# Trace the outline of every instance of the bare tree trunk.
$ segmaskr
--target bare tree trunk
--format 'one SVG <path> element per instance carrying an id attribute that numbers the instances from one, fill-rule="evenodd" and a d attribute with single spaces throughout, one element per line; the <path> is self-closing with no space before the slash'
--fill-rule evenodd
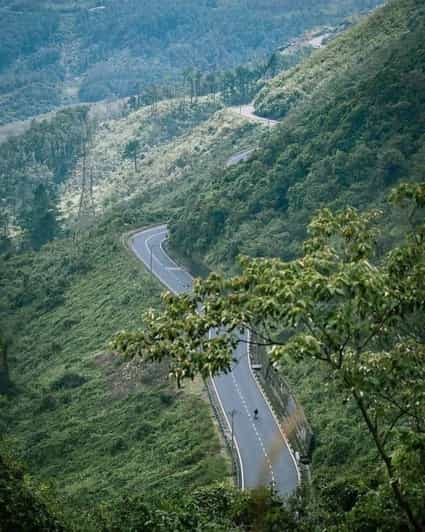
<path id="1" fill-rule="evenodd" d="M 9 368 L 8 363 L 7 352 L 8 350 L 7 345 L 0 337 L 0 394 L 6 394 L 10 390 L 11 384 L 9 373 Z"/>

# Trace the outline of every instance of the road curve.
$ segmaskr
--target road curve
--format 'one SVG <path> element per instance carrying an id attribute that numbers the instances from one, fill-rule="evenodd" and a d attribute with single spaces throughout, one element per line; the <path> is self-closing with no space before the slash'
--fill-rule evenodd
<path id="1" fill-rule="evenodd" d="M 294 492 L 300 480 L 299 471 L 294 455 L 287 444 L 266 399 L 257 384 L 249 361 L 247 345 L 241 342 L 235 352 L 235 363 L 230 374 L 216 376 L 213 380 L 213 386 L 227 422 L 229 431 L 231 430 L 231 420 L 233 411 L 233 421 L 235 445 L 241 467 L 241 478 L 242 489 L 268 485 L 273 485 L 280 495 L 287 496 Z M 138 232 L 131 237 L 130 242 L 131 248 L 135 254 L 161 283 L 174 293 L 178 294 L 191 290 L 193 279 L 190 274 L 178 266 L 165 252 L 163 245 L 168 237 L 167 225 L 161 225 Z M 259 412 L 258 420 L 254 420 L 253 412 L 257 408 Z"/>
<path id="2" fill-rule="evenodd" d="M 255 114 L 255 109 L 253 104 L 249 104 L 236 107 L 231 107 L 231 110 L 250 120 L 263 123 L 272 127 L 277 126 L 280 122 L 277 120 L 264 117 Z"/>

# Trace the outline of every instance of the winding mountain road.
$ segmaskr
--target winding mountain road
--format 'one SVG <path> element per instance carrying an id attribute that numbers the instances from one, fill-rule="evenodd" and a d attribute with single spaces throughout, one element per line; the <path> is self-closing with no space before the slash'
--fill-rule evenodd
<path id="1" fill-rule="evenodd" d="M 231 110 L 236 113 L 237 113 L 250 120 L 263 123 L 273 127 L 277 126 L 280 122 L 277 120 L 264 117 L 255 114 L 255 109 L 253 104 L 249 104 L 236 107 L 231 107 Z"/>
<path id="2" fill-rule="evenodd" d="M 262 123 L 267 125 L 270 127 L 274 127 L 281 123 L 277 120 L 271 119 L 264 117 L 255 114 L 255 108 L 253 104 L 249 104 L 236 107 L 230 107 L 231 112 L 236 113 L 242 116 L 248 120 Z M 254 154 L 256 149 L 255 147 L 251 147 L 237 153 L 233 155 L 228 159 L 226 163 L 226 167 L 234 166 L 240 162 L 245 162 L 252 158 Z"/>
<path id="3" fill-rule="evenodd" d="M 300 482 L 300 474 L 296 460 L 282 433 L 277 420 L 256 381 L 249 359 L 247 344 L 241 342 L 235 352 L 235 363 L 230 373 L 217 376 L 213 380 L 213 386 L 228 426 L 229 434 L 233 425 L 234 442 L 240 464 L 242 489 L 268 485 L 273 485 L 280 495 L 287 496 L 294 492 Z M 136 255 L 160 282 L 172 292 L 178 294 L 191 290 L 193 279 L 188 272 L 178 266 L 165 252 L 163 245 L 168 237 L 167 225 L 161 225 L 138 232 L 130 238 L 131 248 Z M 258 419 L 254 419 L 253 413 L 256 408 L 259 412 Z"/>

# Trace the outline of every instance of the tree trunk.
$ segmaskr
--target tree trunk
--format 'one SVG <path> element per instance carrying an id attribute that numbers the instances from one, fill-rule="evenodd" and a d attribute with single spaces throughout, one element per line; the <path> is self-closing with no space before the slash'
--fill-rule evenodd
<path id="1" fill-rule="evenodd" d="M 394 474 L 393 466 L 391 462 L 391 457 L 387 454 L 372 421 L 369 416 L 367 409 L 362 399 L 355 389 L 352 394 L 360 410 L 375 444 L 379 454 L 385 465 L 393 493 L 400 508 L 406 516 L 411 527 L 416 532 L 424 532 L 425 528 L 421 524 L 414 515 L 409 503 L 402 494 L 398 480 Z"/>
<path id="2" fill-rule="evenodd" d="M 0 337 L 0 394 L 5 394 L 9 392 L 11 385 L 9 374 L 8 360 L 7 355 L 7 346 Z"/>

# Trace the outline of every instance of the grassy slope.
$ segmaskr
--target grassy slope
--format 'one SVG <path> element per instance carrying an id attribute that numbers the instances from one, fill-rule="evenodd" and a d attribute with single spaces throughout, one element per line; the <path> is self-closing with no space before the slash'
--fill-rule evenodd
<path id="1" fill-rule="evenodd" d="M 144 108 L 126 117 L 102 122 L 97 130 L 90 149 L 89 164 L 96 163 L 98 171 L 94 197 L 98 214 L 102 208 L 107 211 L 75 246 L 70 239 L 52 243 L 39 252 L 1 260 L 0 267 L 3 275 L 0 285 L 0 327 L 12 336 L 11 369 L 17 392 L 0 414 L 1 427 L 38 479 L 53 481 L 71 509 L 86 508 L 99 501 L 109 502 L 136 491 L 153 496 L 228 479 L 227 459 L 223 454 L 201 383 L 196 383 L 179 392 L 167 380 L 167 368 L 146 368 L 122 362 L 108 351 L 107 344 L 112 335 L 121 328 L 136 328 L 142 325 L 142 311 L 151 306 L 159 306 L 161 288 L 122 245 L 121 234 L 135 227 L 167 219 L 184 200 L 188 184 L 209 177 L 212 168 L 220 172 L 230 155 L 257 142 L 265 129 L 262 125 L 248 123 L 233 113 L 224 110 L 211 114 L 217 106 L 201 102 L 196 106 L 179 111 L 169 102 L 153 116 Z M 122 147 L 130 138 L 138 138 L 147 148 L 138 175 L 130 162 L 121 159 Z M 77 173 L 71 186 L 65 189 L 62 202 L 64 212 L 72 216 L 79 193 Z M 116 203 L 122 195 L 135 196 L 123 204 Z M 151 191 L 140 197 L 140 192 L 149 187 Z"/>
<path id="2" fill-rule="evenodd" d="M 28 463 L 38 478 L 56 483 L 63 498 L 75 507 L 88 507 L 95 501 L 109 501 L 137 490 L 152 495 L 206 484 L 226 477 L 226 466 L 212 422 L 210 409 L 199 384 L 179 392 L 167 380 L 166 368 L 145 368 L 122 362 L 108 351 L 107 344 L 112 334 L 121 328 L 140 326 L 142 309 L 159 304 L 160 287 L 120 243 L 119 235 L 126 222 L 118 216 L 116 228 L 108 222 L 81 241 L 77 251 L 70 240 L 51 244 L 37 254 L 26 254 L 2 262 L 0 266 L 3 273 L 1 318 L 3 328 L 14 337 L 11 355 L 11 372 L 17 391 L 1 412 L 3 428 L 14 442 L 17 451 Z M 148 218 L 140 216 L 138 206 L 126 209 L 125 218 L 129 223 L 142 224 Z"/>
<path id="3" fill-rule="evenodd" d="M 194 106 L 180 100 L 162 102 L 154 114 L 149 106 L 142 108 L 121 119 L 107 120 L 99 124 L 89 150 L 88 165 L 94 168 L 94 182 L 93 199 L 97 211 L 106 209 L 117 202 L 134 197 L 150 187 L 166 182 L 177 190 L 181 188 L 182 182 L 192 179 L 198 181 L 211 170 L 224 167 L 227 159 L 236 152 L 257 144 L 264 128 L 262 124 L 248 122 L 236 114 L 221 108 L 221 104 L 208 98 L 201 98 Z M 66 184 L 61 194 L 61 209 L 65 216 L 73 216 L 78 209 L 81 178 L 81 161 L 74 175 Z M 141 148 L 136 171 L 133 161 L 123 159 L 122 152 L 129 139 L 136 139 L 140 142 Z"/>

